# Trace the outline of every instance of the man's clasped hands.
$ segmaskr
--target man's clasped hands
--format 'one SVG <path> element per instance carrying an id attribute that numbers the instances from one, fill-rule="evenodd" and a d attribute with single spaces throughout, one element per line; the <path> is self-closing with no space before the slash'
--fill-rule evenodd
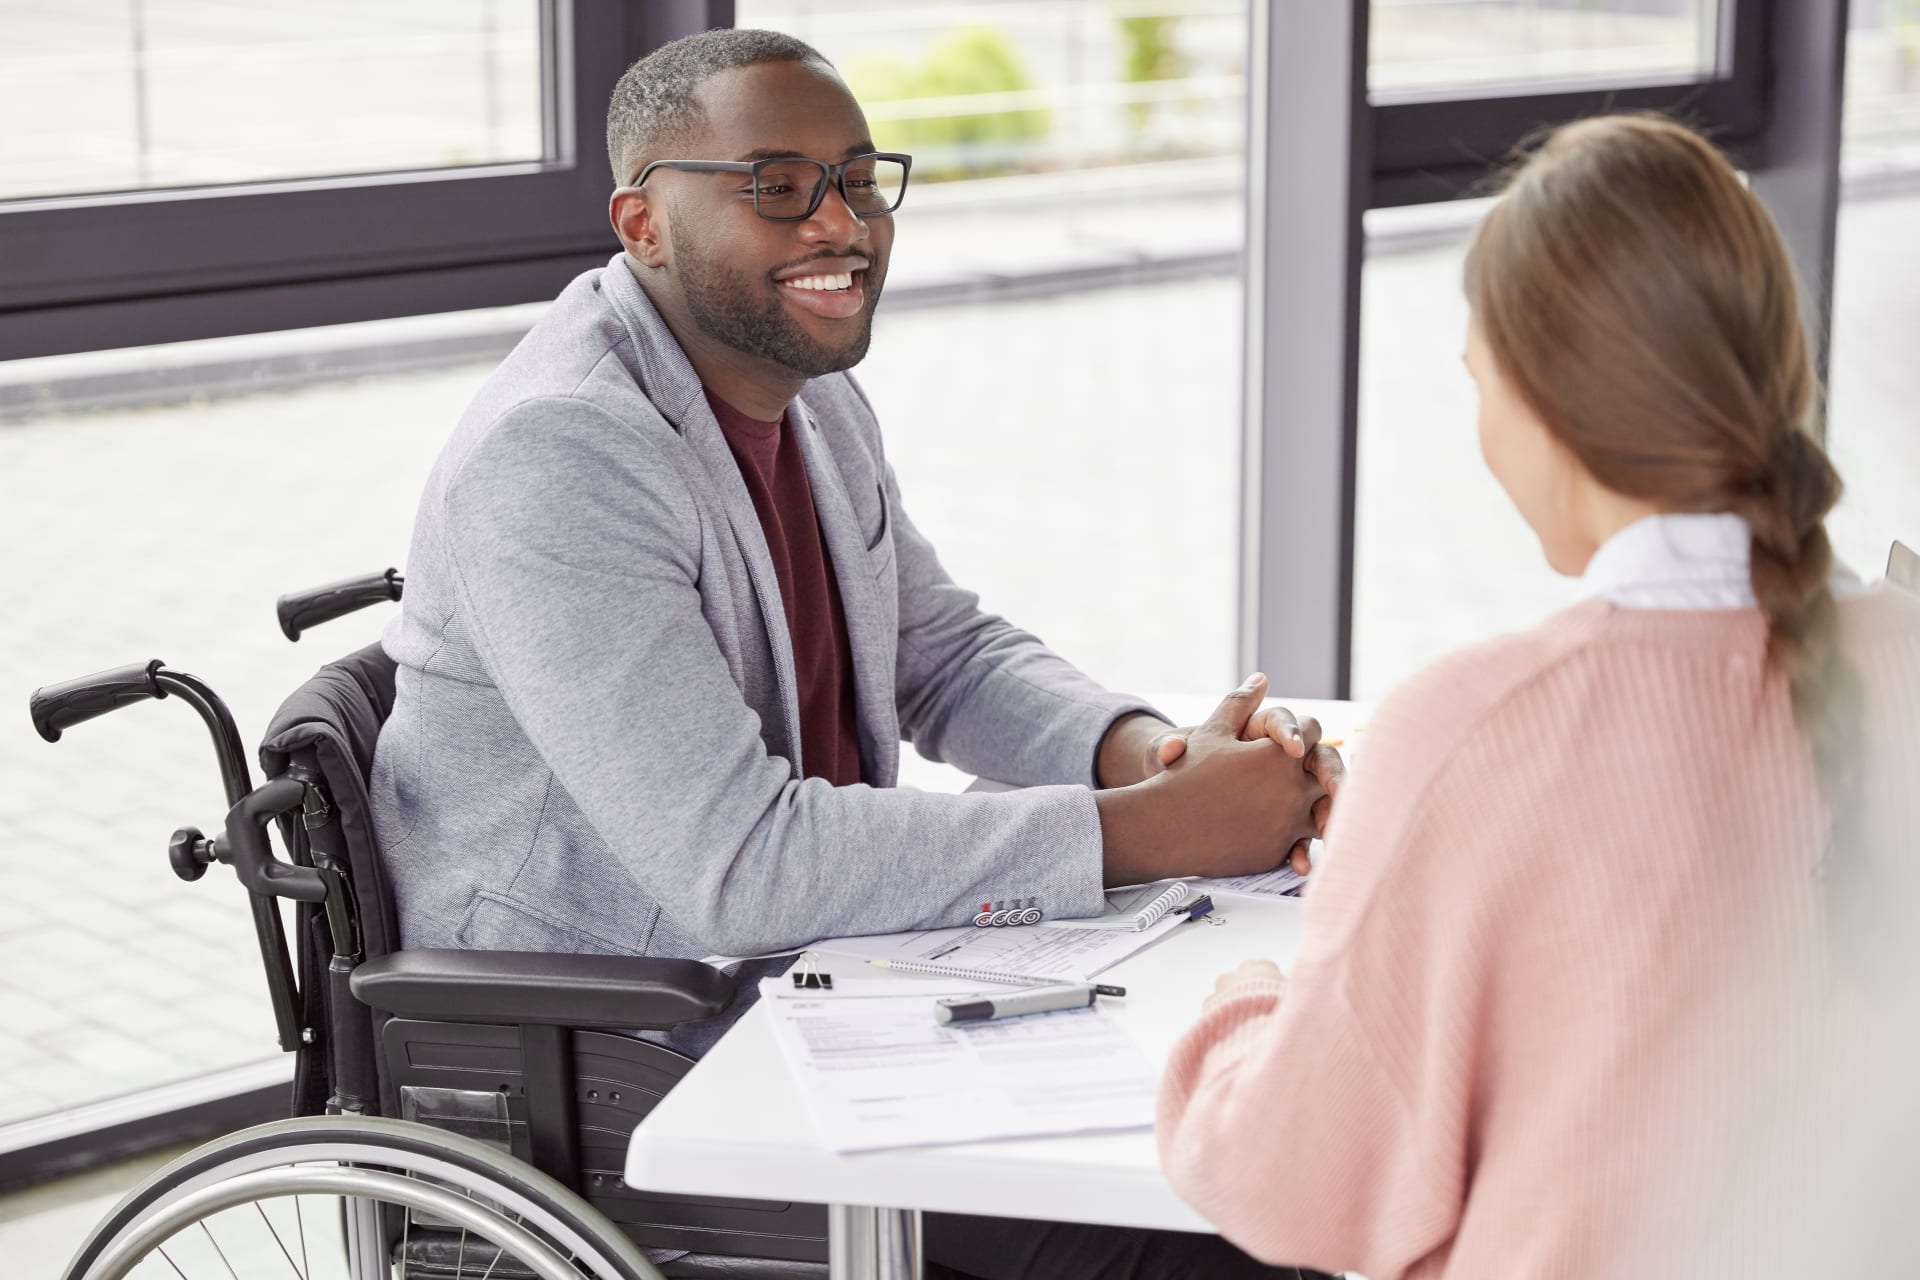
<path id="1" fill-rule="evenodd" d="M 1272 871 L 1284 858 L 1302 876 L 1310 872 L 1309 841 L 1325 832 L 1334 798 L 1345 779 L 1345 766 L 1337 750 L 1321 741 L 1321 727 L 1315 717 L 1299 717 L 1281 706 L 1262 707 L 1268 680 L 1257 672 L 1225 697 L 1203 723 L 1176 729 L 1144 713 L 1123 717 L 1112 726 L 1100 744 L 1097 766 L 1102 790 L 1095 793 L 1105 841 L 1105 875 L 1108 884 L 1138 883 L 1171 875 L 1232 876 Z"/>

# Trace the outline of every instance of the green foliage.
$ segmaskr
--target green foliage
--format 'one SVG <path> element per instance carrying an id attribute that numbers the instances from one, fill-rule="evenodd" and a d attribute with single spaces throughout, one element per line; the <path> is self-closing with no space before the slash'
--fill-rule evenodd
<path id="1" fill-rule="evenodd" d="M 1190 58 L 1179 49 L 1172 36 L 1179 19 L 1170 15 L 1118 18 L 1123 44 L 1123 75 L 1126 82 L 1179 79 L 1190 74 Z"/>
<path id="2" fill-rule="evenodd" d="M 1123 79 L 1130 83 L 1184 78 L 1191 73 L 1191 58 L 1178 47 L 1173 37 L 1180 19 L 1170 16 L 1137 16 L 1118 19 L 1123 53 Z M 1135 103 L 1128 106 L 1128 114 L 1136 131 L 1144 129 L 1153 116 L 1153 104 Z"/>
<path id="3" fill-rule="evenodd" d="M 1026 91 L 1034 84 L 1010 38 L 1001 29 L 976 26 L 952 29 L 933 42 L 919 66 L 893 53 L 871 53 L 849 61 L 843 72 L 857 99 L 872 108 L 890 102 Z M 1019 144 L 1048 136 L 1052 126 L 1051 113 L 1043 108 L 984 113 L 874 120 L 875 141 L 883 149 L 903 150 L 916 154 L 915 178 L 956 177 L 1009 168 Z"/>

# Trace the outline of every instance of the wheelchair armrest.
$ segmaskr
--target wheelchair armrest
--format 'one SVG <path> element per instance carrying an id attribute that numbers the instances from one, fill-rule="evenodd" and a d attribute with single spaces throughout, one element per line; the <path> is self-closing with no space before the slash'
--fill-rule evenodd
<path id="1" fill-rule="evenodd" d="M 626 1029 L 661 1029 L 718 1015 L 732 1002 L 734 981 L 716 968 L 694 960 L 624 956 L 439 949 L 396 951 L 360 964 L 351 974 L 351 993 L 365 1005 L 402 1017 L 439 1021 Z"/>

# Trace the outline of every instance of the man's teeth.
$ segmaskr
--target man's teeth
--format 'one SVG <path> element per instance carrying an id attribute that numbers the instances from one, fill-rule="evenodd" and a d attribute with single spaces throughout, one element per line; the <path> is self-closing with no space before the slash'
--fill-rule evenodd
<path id="1" fill-rule="evenodd" d="M 844 290 L 851 287 L 854 276 L 850 273 L 829 275 L 817 275 L 794 278 L 781 282 L 791 287 L 810 290 Z"/>

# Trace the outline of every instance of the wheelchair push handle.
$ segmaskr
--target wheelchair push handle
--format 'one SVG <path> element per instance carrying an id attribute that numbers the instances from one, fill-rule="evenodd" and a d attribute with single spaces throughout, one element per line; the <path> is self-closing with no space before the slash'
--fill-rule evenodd
<path id="1" fill-rule="evenodd" d="M 298 641 L 302 631 L 354 612 L 373 604 L 401 600 L 404 579 L 397 569 L 389 567 L 384 573 L 358 576 L 280 597 L 275 607 L 282 632 L 291 641 Z"/>
<path id="2" fill-rule="evenodd" d="M 58 742 L 65 729 L 137 702 L 167 697 L 167 693 L 155 677 L 164 662 L 156 659 L 147 663 L 117 668 L 38 688 L 30 696 L 30 714 L 35 729 L 47 742 Z"/>

